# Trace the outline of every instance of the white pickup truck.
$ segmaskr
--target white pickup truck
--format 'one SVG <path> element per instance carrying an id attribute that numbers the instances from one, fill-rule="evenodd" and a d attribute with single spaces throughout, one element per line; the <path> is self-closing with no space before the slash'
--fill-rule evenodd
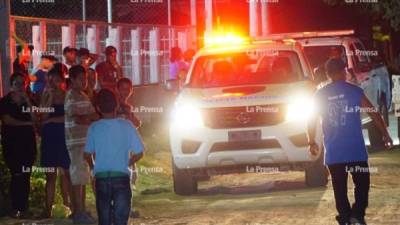
<path id="1" fill-rule="evenodd" d="M 323 186 L 327 184 L 327 175 L 323 162 L 323 152 L 314 157 L 308 153 L 307 120 L 313 113 L 312 96 L 316 87 L 313 81 L 312 71 L 301 47 L 296 41 L 284 40 L 273 41 L 269 40 L 254 41 L 239 43 L 238 39 L 227 36 L 226 40 L 221 38 L 220 44 L 212 45 L 201 50 L 195 56 L 181 92 L 177 96 L 170 126 L 170 141 L 172 156 L 174 189 L 176 194 L 187 195 L 196 193 L 198 181 L 210 176 L 240 172 L 255 173 L 265 173 L 286 170 L 305 170 L 305 183 L 309 186 Z M 316 140 L 322 150 L 322 133 L 319 125 Z M 234 41 L 233 45 L 228 43 Z"/>
<path id="2" fill-rule="evenodd" d="M 348 81 L 359 85 L 364 91 L 366 95 L 376 108 L 378 108 L 388 125 L 388 112 L 391 108 L 391 93 L 390 76 L 388 70 L 384 64 L 375 62 L 371 59 L 378 56 L 378 52 L 374 50 L 367 50 L 359 39 L 354 36 L 354 30 L 340 30 L 338 31 L 310 32 L 291 33 L 271 35 L 271 39 L 296 39 L 302 45 L 306 56 L 313 70 L 315 76 L 322 81 L 327 78 L 325 76 L 324 65 L 327 60 L 332 57 L 340 57 L 347 65 L 348 77 Z M 378 130 L 367 115 L 363 115 L 363 124 L 365 129 L 367 127 L 371 146 L 382 146 L 381 136 Z"/>

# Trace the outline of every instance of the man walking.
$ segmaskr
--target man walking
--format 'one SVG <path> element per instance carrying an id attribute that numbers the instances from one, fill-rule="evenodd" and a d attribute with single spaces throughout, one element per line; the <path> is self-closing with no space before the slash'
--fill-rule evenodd
<path id="1" fill-rule="evenodd" d="M 339 214 L 336 219 L 340 225 L 359 224 L 366 224 L 364 217 L 366 209 L 368 205 L 368 196 L 370 181 L 370 176 L 368 162 L 368 156 L 363 137 L 360 113 L 364 111 L 368 114 L 381 132 L 386 146 L 388 147 L 392 145 L 392 141 L 381 116 L 364 94 L 362 89 L 345 81 L 346 80 L 345 63 L 339 58 L 330 58 L 324 67 L 331 82 L 318 90 L 314 97 L 315 102 L 317 107 L 318 115 L 321 119 L 324 139 L 325 155 L 325 163 L 330 171 L 336 204 L 336 208 Z M 309 121 L 308 129 L 309 145 L 310 152 L 314 155 L 318 154 L 319 148 L 315 141 L 315 134 L 318 116 Z M 351 173 L 354 185 L 355 202 L 351 207 L 347 195 L 347 181 L 348 173 Z"/>

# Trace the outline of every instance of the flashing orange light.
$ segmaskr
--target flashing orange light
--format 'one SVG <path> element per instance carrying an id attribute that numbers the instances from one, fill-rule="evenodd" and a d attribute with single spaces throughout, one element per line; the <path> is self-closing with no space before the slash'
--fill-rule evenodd
<path id="1" fill-rule="evenodd" d="M 247 42 L 247 38 L 241 36 L 233 33 L 228 33 L 224 34 L 218 34 L 206 35 L 205 34 L 204 41 L 205 46 L 233 46 L 243 44 Z"/>
<path id="2" fill-rule="evenodd" d="M 225 93 L 212 96 L 212 98 L 217 98 L 232 97 L 239 97 L 244 96 L 244 93 L 240 93 L 241 92 L 237 93 Z"/>
<path id="3" fill-rule="evenodd" d="M 296 43 L 296 40 L 292 39 L 283 39 L 284 42 L 292 43 Z"/>
<path id="4" fill-rule="evenodd" d="M 255 40 L 257 41 L 253 41 L 252 43 L 259 44 L 269 44 L 276 43 L 276 41 L 272 40 Z"/>

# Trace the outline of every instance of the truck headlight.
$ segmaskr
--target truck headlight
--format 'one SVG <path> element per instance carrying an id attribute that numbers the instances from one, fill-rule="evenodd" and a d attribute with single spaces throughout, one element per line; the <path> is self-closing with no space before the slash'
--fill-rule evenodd
<path id="1" fill-rule="evenodd" d="M 288 105 L 286 117 L 286 121 L 305 121 L 309 119 L 313 115 L 315 111 L 315 107 L 313 103 L 312 98 L 308 96 L 293 96 L 290 101 Z"/>
<path id="2" fill-rule="evenodd" d="M 201 113 L 199 107 L 198 109 L 195 105 L 189 104 L 183 104 L 185 105 L 181 105 L 174 108 L 172 116 L 172 125 L 180 128 L 184 128 L 199 127 L 203 126 L 203 122 Z"/>

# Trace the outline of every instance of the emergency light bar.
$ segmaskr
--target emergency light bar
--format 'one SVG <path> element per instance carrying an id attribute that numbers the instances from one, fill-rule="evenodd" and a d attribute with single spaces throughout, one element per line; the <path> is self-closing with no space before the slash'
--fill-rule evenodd
<path id="1" fill-rule="evenodd" d="M 204 45 L 207 46 L 234 46 L 246 43 L 247 42 L 247 38 L 241 36 L 233 33 L 228 33 L 224 34 L 220 33 L 222 34 L 215 34 L 207 36 L 204 37 Z"/>
<path id="2" fill-rule="evenodd" d="M 265 40 L 265 39 L 270 40 L 299 39 L 309 38 L 318 37 L 322 37 L 343 36 L 347 36 L 352 35 L 354 34 L 354 30 L 336 30 L 332 31 L 322 31 L 304 32 L 284 33 L 274 34 L 268 35 L 264 37 L 258 38 L 257 37 L 256 41 Z"/>

